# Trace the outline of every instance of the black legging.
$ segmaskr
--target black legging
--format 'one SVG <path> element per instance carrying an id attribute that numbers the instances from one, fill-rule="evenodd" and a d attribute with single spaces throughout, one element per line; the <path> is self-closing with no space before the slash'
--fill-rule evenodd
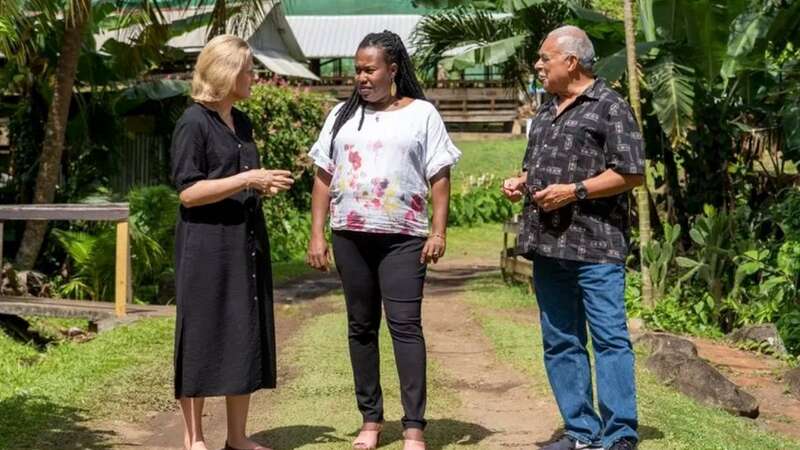
<path id="1" fill-rule="evenodd" d="M 382 299 L 393 344 L 401 388 L 401 400 L 405 415 L 402 420 L 403 427 L 424 429 L 426 422 L 424 418 L 426 402 L 426 351 L 421 322 L 421 305 L 426 268 L 419 260 L 425 242 L 425 238 L 396 234 L 383 234 L 341 231 L 334 231 L 332 242 L 337 268 L 341 277 L 347 306 L 349 345 L 357 402 L 365 422 L 383 422 L 383 401 L 379 370 L 380 361 L 378 341 Z"/>

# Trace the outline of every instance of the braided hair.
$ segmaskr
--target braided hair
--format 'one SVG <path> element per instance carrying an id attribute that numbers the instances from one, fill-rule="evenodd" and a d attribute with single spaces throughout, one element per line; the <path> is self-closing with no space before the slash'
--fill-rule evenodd
<path id="1" fill-rule="evenodd" d="M 425 99 L 424 92 L 417 79 L 412 62 L 401 38 L 394 32 L 386 30 L 379 33 L 371 33 L 364 37 L 358 47 L 359 50 L 364 48 L 373 47 L 382 48 L 387 64 L 396 64 L 398 68 L 394 80 L 396 87 L 396 94 L 399 98 L 408 97 L 415 99 Z M 365 102 L 359 94 L 357 85 L 355 86 L 352 94 L 344 104 L 337 112 L 335 121 L 331 131 L 332 137 L 328 156 L 333 157 L 334 141 L 338 133 L 345 123 L 354 116 L 359 107 L 361 107 L 361 114 L 357 130 L 361 130 L 365 115 Z"/>

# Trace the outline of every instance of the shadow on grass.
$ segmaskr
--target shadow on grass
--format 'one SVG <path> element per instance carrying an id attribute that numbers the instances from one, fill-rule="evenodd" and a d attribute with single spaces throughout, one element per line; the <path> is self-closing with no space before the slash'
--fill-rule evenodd
<path id="1" fill-rule="evenodd" d="M 257 442 L 267 444 L 277 449 L 292 449 L 301 447 L 312 444 L 324 444 L 329 443 L 348 442 L 336 435 L 336 429 L 326 426 L 298 425 L 292 425 L 266 430 L 252 435 L 251 438 Z"/>
<path id="2" fill-rule="evenodd" d="M 112 449 L 111 439 L 115 434 L 110 431 L 89 429 L 85 424 L 87 411 L 77 408 L 58 404 L 45 397 L 37 396 L 17 395 L 0 401 L 0 449 L 42 449 L 46 448 L 71 449 Z"/>
<path id="3" fill-rule="evenodd" d="M 257 433 L 252 436 L 255 441 L 270 445 L 277 449 L 293 449 L 316 444 L 344 444 L 341 448 L 349 448 L 351 440 L 359 433 L 356 429 L 350 434 L 351 438 L 345 439 L 339 437 L 336 429 L 326 426 L 295 425 L 275 428 Z M 449 445 L 475 445 L 494 433 L 477 424 L 448 419 L 439 419 L 429 421 L 425 434 L 428 450 L 439 450 Z M 379 447 L 385 447 L 402 440 L 402 426 L 398 421 L 385 423 Z"/>
<path id="4" fill-rule="evenodd" d="M 494 433 L 494 432 L 478 424 L 449 419 L 433 419 L 428 422 L 425 433 L 426 447 L 429 450 L 438 450 L 450 445 L 476 445 Z M 385 424 L 383 433 L 381 439 L 381 446 L 383 447 L 402 440 L 402 426 L 400 422 L 392 421 Z M 353 434 L 354 438 L 358 432 L 354 432 Z"/>
<path id="5" fill-rule="evenodd" d="M 640 441 L 652 440 L 656 440 L 665 438 L 664 433 L 660 429 L 653 427 L 645 425 L 640 425 L 638 430 L 640 437 Z"/>

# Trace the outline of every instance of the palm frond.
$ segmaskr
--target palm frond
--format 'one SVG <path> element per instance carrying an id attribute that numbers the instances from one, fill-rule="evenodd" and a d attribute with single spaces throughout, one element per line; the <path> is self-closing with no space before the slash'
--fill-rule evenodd
<path id="1" fill-rule="evenodd" d="M 648 69 L 647 83 L 652 93 L 653 103 L 653 109 L 663 130 L 669 138 L 672 146 L 675 147 L 686 142 L 686 137 L 689 131 L 694 128 L 693 116 L 694 102 L 694 86 L 696 82 L 695 73 L 692 68 L 676 63 L 672 57 L 665 57 L 656 64 Z"/>
<path id="2" fill-rule="evenodd" d="M 502 15 L 483 10 L 470 7 L 460 7 L 446 10 L 424 17 L 418 24 L 412 36 L 412 42 L 415 49 L 416 66 L 425 71 L 435 71 L 439 60 L 445 52 L 469 45 L 481 45 L 512 37 L 520 31 L 515 29 L 512 17 L 506 14 Z"/>
<path id="3" fill-rule="evenodd" d="M 267 13 L 276 3 L 272 0 L 215 0 L 208 29 L 208 35 L 209 39 L 214 36 L 225 33 L 233 34 L 245 38 L 252 34 L 265 18 Z"/>
<path id="4" fill-rule="evenodd" d="M 495 41 L 483 44 L 475 44 L 462 49 L 458 54 L 442 59 L 440 63 L 446 71 L 461 70 L 480 64 L 489 66 L 502 64 L 507 62 L 516 56 L 518 50 L 530 36 L 526 33 Z"/>

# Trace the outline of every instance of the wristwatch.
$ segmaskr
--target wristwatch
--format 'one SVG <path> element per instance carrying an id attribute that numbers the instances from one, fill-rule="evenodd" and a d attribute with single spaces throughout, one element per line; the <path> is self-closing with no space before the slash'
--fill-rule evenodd
<path id="1" fill-rule="evenodd" d="M 584 184 L 585 183 L 578 181 L 580 182 L 575 183 L 575 195 L 577 200 L 584 200 L 588 198 L 588 192 Z"/>

